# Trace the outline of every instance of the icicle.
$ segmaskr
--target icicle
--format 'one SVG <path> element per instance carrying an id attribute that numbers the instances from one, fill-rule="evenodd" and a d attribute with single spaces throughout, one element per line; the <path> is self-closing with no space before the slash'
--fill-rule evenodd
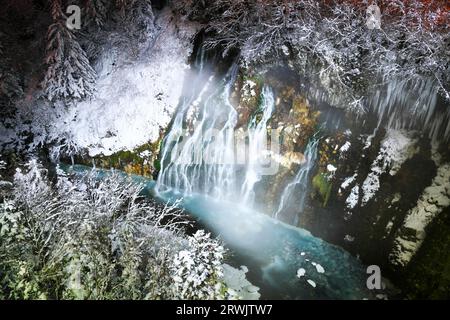
<path id="1" fill-rule="evenodd" d="M 450 139 L 450 129 L 447 129 L 450 112 L 448 108 L 444 110 L 438 110 L 437 105 L 438 91 L 436 83 L 432 80 L 428 79 L 423 79 L 407 80 L 397 79 L 390 82 L 382 88 L 376 91 L 368 100 L 370 106 L 378 118 L 377 129 L 383 125 L 386 129 L 393 129 L 424 130 L 428 132 L 430 139 L 436 139 L 440 136 L 440 140 L 447 141 Z"/>

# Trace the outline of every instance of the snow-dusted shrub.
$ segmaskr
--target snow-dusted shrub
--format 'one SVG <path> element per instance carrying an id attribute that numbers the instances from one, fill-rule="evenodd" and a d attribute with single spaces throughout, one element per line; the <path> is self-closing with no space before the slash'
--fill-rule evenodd
<path id="1" fill-rule="evenodd" d="M 224 250 L 217 241 L 200 232 L 190 238 L 185 235 L 182 227 L 186 222 L 176 204 L 163 206 L 140 197 L 142 187 L 117 173 L 109 173 L 100 178 L 95 171 L 83 176 L 68 176 L 59 170 L 56 184 L 50 183 L 45 169 L 35 161 L 31 161 L 25 170 L 17 170 L 14 179 L 14 191 L 7 196 L 0 205 L 0 297 L 7 299 L 173 299 L 200 298 L 225 298 L 226 288 L 222 283 L 221 267 Z M 181 260 L 182 256 L 189 257 L 196 264 L 189 267 Z M 184 290 L 180 285 L 178 280 L 189 281 L 191 288 Z"/>
<path id="2" fill-rule="evenodd" d="M 226 289 L 221 280 L 223 274 L 222 263 L 225 251 L 218 241 L 210 239 L 210 235 L 201 230 L 196 232 L 193 236 L 189 238 L 189 249 L 181 251 L 176 255 L 172 266 L 175 294 L 178 298 L 191 300 L 200 299 L 208 299 L 225 298 Z"/>

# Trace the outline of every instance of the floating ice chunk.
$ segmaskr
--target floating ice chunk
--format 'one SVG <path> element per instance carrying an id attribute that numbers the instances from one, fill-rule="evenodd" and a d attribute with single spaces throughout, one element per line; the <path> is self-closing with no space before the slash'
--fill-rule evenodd
<path id="1" fill-rule="evenodd" d="M 312 280 L 308 279 L 307 281 L 311 286 L 315 288 L 316 287 L 316 283 Z"/>
<path id="2" fill-rule="evenodd" d="M 316 264 L 315 266 L 318 273 L 324 273 L 325 271 L 325 270 L 320 264 Z"/>
<path id="3" fill-rule="evenodd" d="M 299 278 L 303 277 L 306 273 L 306 270 L 302 268 L 301 268 L 299 269 L 298 269 L 297 273 L 297 277 Z"/>

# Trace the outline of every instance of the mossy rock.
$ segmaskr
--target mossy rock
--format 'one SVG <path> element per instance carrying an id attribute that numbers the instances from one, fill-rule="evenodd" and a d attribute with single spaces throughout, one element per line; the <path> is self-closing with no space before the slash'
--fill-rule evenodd
<path id="1" fill-rule="evenodd" d="M 312 182 L 315 193 L 316 191 L 321 197 L 323 206 L 326 207 L 330 197 L 332 188 L 332 182 L 329 181 L 328 176 L 327 174 L 320 172 L 313 178 Z"/>
<path id="2" fill-rule="evenodd" d="M 76 159 L 78 163 L 90 165 L 94 162 L 97 167 L 108 169 L 112 168 L 124 171 L 129 174 L 134 174 L 152 178 L 160 169 L 160 163 L 158 157 L 161 148 L 162 138 L 153 143 L 146 143 L 131 151 L 121 151 L 109 156 L 102 156 L 91 158 Z"/>

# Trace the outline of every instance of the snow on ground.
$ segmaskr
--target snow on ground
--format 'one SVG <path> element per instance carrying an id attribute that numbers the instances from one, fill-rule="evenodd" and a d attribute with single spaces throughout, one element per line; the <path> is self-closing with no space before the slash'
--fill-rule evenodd
<path id="1" fill-rule="evenodd" d="M 395 175 L 403 163 L 414 155 L 415 151 L 413 147 L 417 141 L 410 137 L 409 133 L 400 130 L 388 129 L 385 137 L 381 144 L 381 148 L 377 157 L 373 162 L 371 167 L 371 171 L 368 175 L 363 183 L 362 188 L 363 193 L 362 202 L 363 206 L 374 197 L 380 186 L 380 176 L 389 170 L 389 175 Z"/>
<path id="2" fill-rule="evenodd" d="M 222 265 L 223 269 L 224 281 L 227 287 L 235 291 L 240 298 L 246 300 L 258 300 L 260 297 L 259 288 L 251 284 L 246 278 L 246 274 L 248 271 L 247 267 L 243 266 L 239 269 L 234 268 L 227 264 Z"/>
<path id="3" fill-rule="evenodd" d="M 316 264 L 315 266 L 318 273 L 325 273 L 325 269 L 319 264 Z"/>
<path id="4" fill-rule="evenodd" d="M 52 106 L 41 102 L 28 107 L 19 117 L 21 121 L 31 118 L 33 126 L 34 143 L 30 144 L 30 148 L 42 143 L 63 142 L 61 148 L 65 151 L 71 153 L 87 150 L 90 156 L 109 155 L 121 150 L 131 150 L 145 143 L 158 141 L 160 130 L 168 125 L 176 108 L 182 92 L 184 77 L 188 69 L 187 60 L 193 49 L 193 37 L 196 31 L 196 25 L 183 22 L 180 27 L 171 20 L 176 19 L 170 11 L 164 11 L 156 21 L 161 30 L 153 46 L 137 61 L 132 62 L 122 59 L 121 55 L 127 55 L 114 48 L 105 51 L 105 55 L 96 67 L 98 71 L 97 91 L 93 99 L 65 108 L 61 106 Z M 3 132 L 6 138 L 10 132 Z M 55 153 L 60 152 L 56 148 Z"/>
<path id="5" fill-rule="evenodd" d="M 357 173 L 353 174 L 355 175 L 349 177 L 345 179 L 343 183 L 341 184 L 340 188 L 343 190 L 347 189 L 355 180 L 357 176 Z"/>

